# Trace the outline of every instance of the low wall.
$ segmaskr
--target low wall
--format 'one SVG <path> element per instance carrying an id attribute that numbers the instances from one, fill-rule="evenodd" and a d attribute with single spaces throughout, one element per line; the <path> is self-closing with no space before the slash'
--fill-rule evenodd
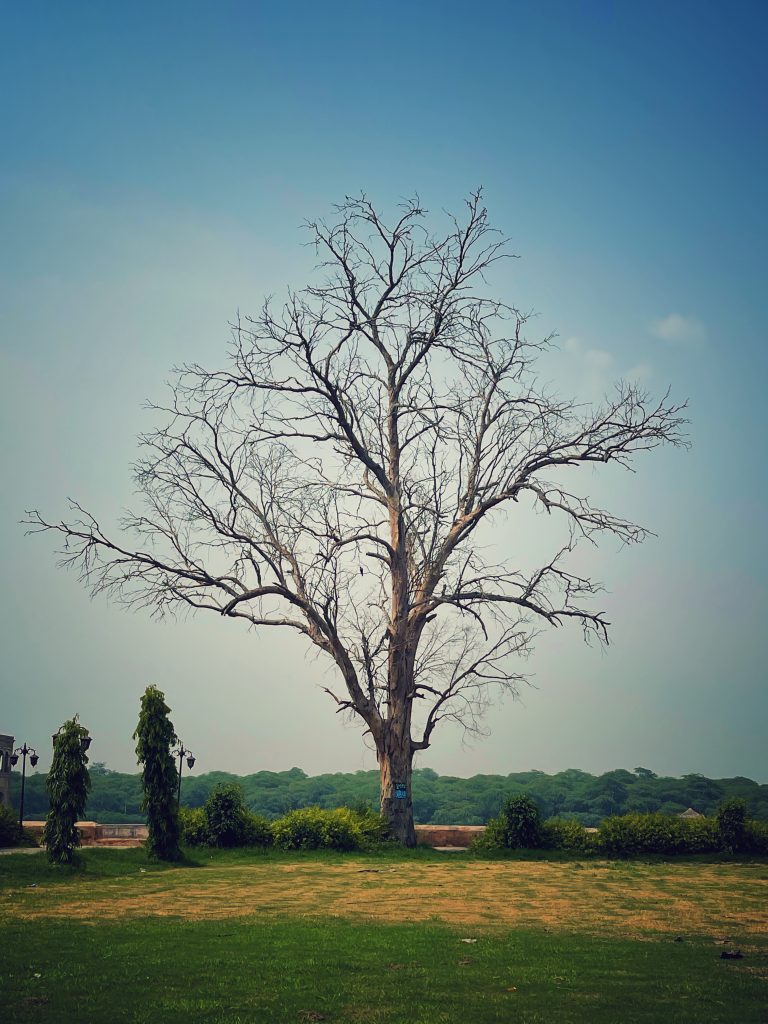
<path id="1" fill-rule="evenodd" d="M 417 845 L 436 847 L 447 847 L 464 848 L 468 847 L 474 838 L 485 831 L 485 826 L 437 825 L 415 825 Z"/>
<path id="2" fill-rule="evenodd" d="M 145 824 L 126 823 L 116 824 L 103 824 L 87 821 L 76 822 L 82 846 L 105 845 L 139 845 L 147 838 L 148 830 Z M 45 822 L 25 820 L 23 825 L 41 841 Z"/>
<path id="3" fill-rule="evenodd" d="M 148 830 L 145 824 L 126 823 L 114 824 L 103 824 L 86 821 L 76 822 L 83 846 L 106 845 L 139 845 L 147 838 Z M 417 846 L 467 848 L 474 838 L 484 832 L 486 826 L 436 825 L 415 825 Z M 24 820 L 24 827 L 41 840 L 45 822 Z"/>

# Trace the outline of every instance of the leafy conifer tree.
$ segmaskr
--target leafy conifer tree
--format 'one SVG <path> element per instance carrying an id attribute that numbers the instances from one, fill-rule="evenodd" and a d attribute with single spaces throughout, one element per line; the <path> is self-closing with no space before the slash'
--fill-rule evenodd
<path id="1" fill-rule="evenodd" d="M 73 719 L 66 721 L 55 737 L 52 763 L 46 782 L 50 805 L 43 836 L 51 862 L 61 864 L 72 864 L 75 849 L 80 845 L 80 837 L 74 823 L 84 814 L 91 782 L 87 767 L 88 757 L 86 752 L 90 741 L 89 732 L 79 723 L 77 714 Z"/>
<path id="2" fill-rule="evenodd" d="M 156 686 L 149 686 L 142 697 L 139 721 L 134 736 L 138 761 L 142 765 L 143 809 L 147 815 L 148 831 L 147 848 L 150 855 L 163 860 L 177 860 L 180 856 L 180 829 L 176 796 L 179 776 L 170 749 L 178 739 L 168 715 L 170 711 L 163 694 Z"/>

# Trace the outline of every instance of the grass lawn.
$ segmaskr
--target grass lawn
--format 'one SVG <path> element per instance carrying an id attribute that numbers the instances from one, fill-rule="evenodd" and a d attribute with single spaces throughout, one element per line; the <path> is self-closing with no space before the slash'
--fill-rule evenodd
<path id="1" fill-rule="evenodd" d="M 0 857 L 0 915 L 4 952 L 0 965 L 0 1019 L 18 1022 L 159 1022 L 183 1013 L 189 1021 L 260 1024 L 307 1021 L 433 1024 L 440 1022 L 579 1022 L 623 1024 L 638 1022 L 747 1024 L 768 1021 L 768 866 L 764 863 L 659 862 L 489 861 L 425 851 L 379 855 L 200 853 L 181 866 L 152 865 L 141 851 L 86 851 L 82 871 L 51 869 L 41 854 Z M 741 948 L 743 960 L 721 960 L 722 949 Z"/>

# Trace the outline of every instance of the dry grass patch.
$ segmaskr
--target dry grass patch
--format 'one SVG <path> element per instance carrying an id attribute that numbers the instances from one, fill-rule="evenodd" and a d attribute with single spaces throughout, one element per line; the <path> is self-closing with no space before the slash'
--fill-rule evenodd
<path id="1" fill-rule="evenodd" d="M 627 935 L 676 932 L 724 936 L 733 931 L 756 937 L 768 935 L 768 881 L 764 864 L 652 864 L 605 862 L 484 862 L 451 860 L 444 864 L 400 861 L 374 868 L 362 858 L 351 857 L 342 863 L 258 861 L 251 864 L 176 870 L 75 883 L 63 889 L 50 886 L 10 890 L 3 902 L 5 915 L 39 918 L 74 918 L 82 921 L 153 916 L 195 920 L 237 917 L 325 917 L 390 922 L 441 920 L 467 929 L 526 926 Z"/>

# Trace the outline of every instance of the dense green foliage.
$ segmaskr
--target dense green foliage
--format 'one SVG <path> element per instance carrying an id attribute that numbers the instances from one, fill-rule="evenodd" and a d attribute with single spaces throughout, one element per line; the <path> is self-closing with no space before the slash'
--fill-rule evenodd
<path id="1" fill-rule="evenodd" d="M 80 836 L 74 824 L 83 817 L 91 784 L 87 767 L 88 757 L 86 752 L 89 735 L 76 716 L 61 727 L 54 739 L 52 764 L 46 779 L 49 807 L 43 837 L 50 861 L 56 864 L 68 864 L 72 862 L 75 850 L 80 844 Z"/>
<path id="2" fill-rule="evenodd" d="M 10 848 L 21 844 L 22 832 L 20 827 L 17 815 L 10 807 L 0 804 L 0 848 Z"/>
<path id="3" fill-rule="evenodd" d="M 576 820 L 552 819 L 539 825 L 530 815 L 530 809 L 518 803 L 505 808 L 500 816 L 490 821 L 485 832 L 474 841 L 473 846 L 477 853 L 514 849 L 549 849 L 611 857 L 625 857 L 655 855 L 666 856 L 708 853 L 741 853 L 768 855 L 768 824 L 737 817 L 739 810 L 743 811 L 743 804 L 734 808 L 726 803 L 716 818 L 685 819 L 657 813 L 611 816 L 603 820 L 597 830 L 588 831 Z M 734 827 L 732 820 L 734 816 L 738 819 Z"/>
<path id="4" fill-rule="evenodd" d="M 496 845 L 509 849 L 535 849 L 540 847 L 543 841 L 540 811 L 537 804 L 530 796 L 520 794 L 506 799 L 499 816 L 489 820 L 486 831 L 488 845 Z"/>
<path id="5" fill-rule="evenodd" d="M 275 846 L 281 849 L 330 849 L 344 851 L 361 849 L 386 839 L 386 824 L 380 816 L 369 810 L 352 810 L 348 808 L 324 809 L 312 807 L 290 811 L 280 818 L 271 821 L 248 810 L 244 803 L 242 791 L 239 786 L 230 783 L 217 785 L 209 796 L 203 808 L 181 808 L 182 841 L 189 846 L 225 847 L 250 846 Z"/>
<path id="6" fill-rule="evenodd" d="M 743 777 L 713 780 L 694 774 L 680 778 L 658 777 L 647 769 L 615 770 L 598 777 L 573 769 L 552 775 L 536 771 L 506 775 L 479 775 L 466 779 L 440 775 L 426 767 L 413 772 L 414 812 L 418 823 L 453 824 L 483 824 L 499 814 L 506 797 L 525 793 L 535 799 L 543 818 L 573 818 L 585 825 L 596 826 L 607 816 L 629 813 L 660 813 L 674 816 L 691 806 L 704 815 L 713 816 L 722 800 L 737 796 L 747 802 L 747 817 L 768 820 L 768 787 Z M 297 767 L 285 772 L 264 771 L 242 777 L 218 771 L 182 779 L 182 806 L 202 807 L 215 784 L 234 782 L 242 785 L 246 806 L 257 814 L 273 819 L 291 810 L 313 805 L 326 808 L 367 804 L 378 806 L 379 778 L 378 771 L 328 774 L 310 777 Z M 140 776 L 114 772 L 99 763 L 90 770 L 93 784 L 86 815 L 93 821 L 142 821 Z M 48 808 L 43 775 L 28 775 L 25 802 L 28 817 L 44 817 Z M 19 772 L 12 775 L 18 801 Z"/>
<path id="7" fill-rule="evenodd" d="M 343 851 L 362 849 L 370 843 L 382 841 L 386 835 L 386 821 L 371 811 L 361 813 L 345 807 L 333 809 L 322 809 L 315 806 L 291 811 L 271 824 L 275 845 L 282 849 L 333 849 Z"/>
<path id="8" fill-rule="evenodd" d="M 142 766 L 141 778 L 143 793 L 142 809 L 146 814 L 148 829 L 147 849 L 151 855 L 163 860 L 177 860 L 180 856 L 180 831 L 177 800 L 178 774 L 170 748 L 178 740 L 169 717 L 170 709 L 165 702 L 164 695 L 158 688 L 149 685 L 142 697 L 139 720 L 135 734 L 137 759 Z"/>
<path id="9" fill-rule="evenodd" d="M 183 841 L 190 845 L 223 847 L 271 845 L 272 836 L 267 819 L 250 812 L 245 805 L 241 787 L 233 783 L 219 783 L 211 792 L 203 808 L 190 809 L 184 808 L 181 821 Z"/>
<path id="10" fill-rule="evenodd" d="M 746 816 L 746 804 L 744 800 L 739 798 L 731 798 L 721 803 L 717 811 L 717 823 L 721 846 L 724 851 L 735 854 L 745 848 L 746 842 L 745 828 Z"/>

